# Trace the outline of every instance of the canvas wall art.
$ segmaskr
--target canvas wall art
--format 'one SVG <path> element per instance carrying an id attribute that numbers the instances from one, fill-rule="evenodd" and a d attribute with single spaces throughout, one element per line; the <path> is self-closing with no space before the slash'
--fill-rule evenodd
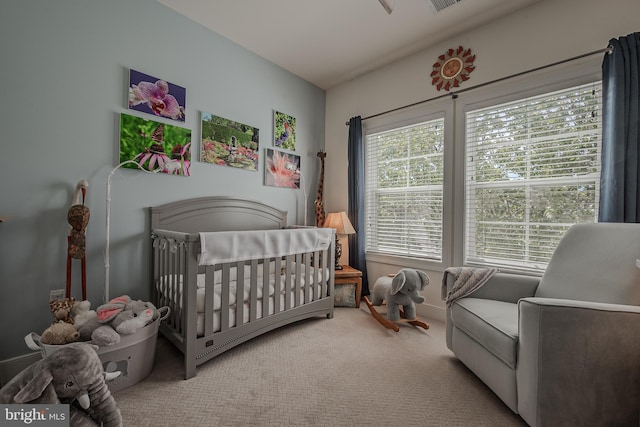
<path id="1" fill-rule="evenodd" d="M 296 189 L 300 188 L 300 156 L 282 151 L 267 148 L 265 159 L 265 185 L 278 187 L 291 188 Z"/>
<path id="2" fill-rule="evenodd" d="M 182 87 L 146 74 L 130 69 L 129 78 L 128 101 L 129 109 L 164 117 L 183 122 L 185 121 L 186 99 L 186 89 Z"/>
<path id="3" fill-rule="evenodd" d="M 233 167 L 251 171 L 258 171 L 259 149 L 259 129 L 245 124 L 203 112 L 201 123 L 201 144 L 200 161 L 213 164 Z"/>
<path id="4" fill-rule="evenodd" d="M 169 174 L 189 176 L 191 160 L 190 150 L 191 144 L 191 130 L 122 113 L 120 117 L 120 163 L 131 160 L 140 164 L 143 169 L 150 171 L 157 171 Z M 138 168 L 135 164 L 131 163 L 122 166 L 129 168 Z"/>
<path id="5" fill-rule="evenodd" d="M 274 146 L 281 149 L 295 151 L 296 147 L 296 119 L 289 115 L 274 110 Z"/>

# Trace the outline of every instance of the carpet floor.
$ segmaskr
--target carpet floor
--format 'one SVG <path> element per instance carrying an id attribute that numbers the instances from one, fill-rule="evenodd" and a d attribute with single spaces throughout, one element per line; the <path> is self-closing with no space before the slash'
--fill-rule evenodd
<path id="1" fill-rule="evenodd" d="M 402 324 L 398 333 L 385 329 L 376 322 L 363 304 L 360 309 L 337 307 L 333 320 L 322 317 L 302 321 L 265 334 L 239 346 L 198 367 L 196 377 L 185 381 L 181 354 L 164 338 L 159 338 L 153 372 L 141 382 L 114 394 L 126 426 L 376 426 L 390 425 L 413 426 L 526 426 L 523 420 L 515 414 L 447 350 L 445 342 L 445 325 L 440 322 L 430 322 L 430 328 L 425 330 Z"/>

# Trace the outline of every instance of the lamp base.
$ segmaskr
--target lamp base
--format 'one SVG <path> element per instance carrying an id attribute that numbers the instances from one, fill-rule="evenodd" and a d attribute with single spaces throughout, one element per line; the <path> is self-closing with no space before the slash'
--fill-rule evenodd
<path id="1" fill-rule="evenodd" d="M 339 264 L 342 253 L 342 246 L 337 237 L 336 235 L 335 255 L 335 264 L 334 269 L 337 270 L 341 270 L 344 268 Z"/>

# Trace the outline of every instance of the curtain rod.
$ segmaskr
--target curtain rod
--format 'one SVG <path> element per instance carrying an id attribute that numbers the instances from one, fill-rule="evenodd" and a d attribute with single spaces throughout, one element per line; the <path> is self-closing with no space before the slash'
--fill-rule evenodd
<path id="1" fill-rule="evenodd" d="M 362 121 L 377 117 L 408 108 L 447 97 L 450 96 L 454 99 L 458 98 L 458 94 L 499 82 L 509 79 L 555 66 L 601 53 L 612 53 L 613 48 L 610 44 L 608 47 L 552 63 L 500 78 L 453 92 L 447 93 L 427 99 L 372 115 L 367 117 L 361 118 Z M 344 124 L 349 126 L 349 120 Z"/>

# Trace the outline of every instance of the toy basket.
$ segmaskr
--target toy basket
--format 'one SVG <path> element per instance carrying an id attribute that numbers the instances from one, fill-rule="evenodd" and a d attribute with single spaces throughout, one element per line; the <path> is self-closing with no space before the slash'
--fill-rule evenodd
<path id="1" fill-rule="evenodd" d="M 120 372 L 119 376 L 107 382 L 108 387 L 112 393 L 124 389 L 137 383 L 149 375 L 153 367 L 159 327 L 160 322 L 168 317 L 170 310 L 167 306 L 158 309 L 160 316 L 149 324 L 130 335 L 122 335 L 120 342 L 111 346 L 103 346 L 98 348 L 97 352 L 102 362 L 105 372 Z M 25 336 L 25 342 L 28 348 L 35 351 L 40 351 L 43 358 L 65 346 L 63 345 L 51 345 L 42 343 L 38 334 L 32 332 Z M 87 344 L 92 344 L 92 341 L 86 341 Z"/>

